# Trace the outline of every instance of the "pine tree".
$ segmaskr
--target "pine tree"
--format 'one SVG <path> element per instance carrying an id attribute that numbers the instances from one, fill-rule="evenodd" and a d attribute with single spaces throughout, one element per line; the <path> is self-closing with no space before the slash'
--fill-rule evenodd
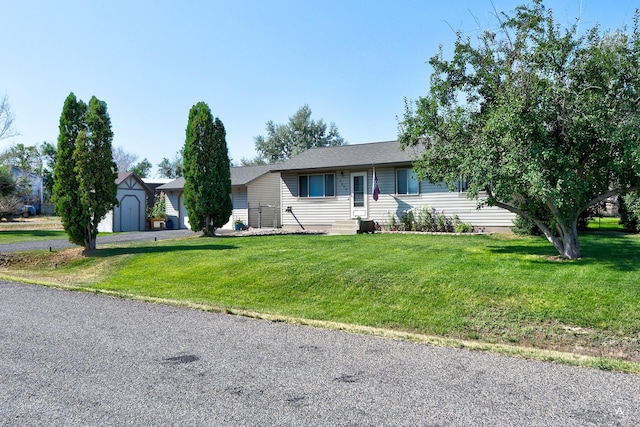
<path id="1" fill-rule="evenodd" d="M 76 145 L 76 141 L 80 133 L 86 127 L 84 119 L 87 111 L 87 105 L 82 101 L 77 99 L 72 92 L 65 101 L 60 119 L 56 162 L 54 170 L 53 199 L 56 213 L 61 217 L 62 224 L 69 237 L 70 242 L 83 246 L 83 225 L 76 220 L 82 216 L 79 197 L 77 190 L 78 186 L 75 169 L 75 163 L 72 158 Z"/>
<path id="2" fill-rule="evenodd" d="M 108 116 L 106 103 L 94 97 L 90 100 L 86 117 L 88 132 L 81 132 L 76 142 L 76 146 L 73 156 L 78 184 L 78 191 L 82 208 L 82 218 L 86 223 L 83 239 L 85 250 L 95 250 L 98 224 L 101 220 L 117 203 L 117 187 L 115 183 L 117 176 L 117 168 L 112 156 L 112 143 L 113 135 L 109 116 Z"/>
<path id="3" fill-rule="evenodd" d="M 110 209 L 117 204 L 115 180 L 117 176 L 112 154 L 112 144 L 113 134 L 106 104 L 93 96 L 88 105 L 76 99 L 75 95 L 70 94 L 65 103 L 61 116 L 56 165 L 54 171 L 54 198 L 57 213 L 61 216 L 62 222 L 71 242 L 85 247 L 85 251 L 96 250 L 97 225 Z"/>
<path id="4" fill-rule="evenodd" d="M 191 108 L 186 132 L 186 139 L 183 154 L 184 162 L 183 166 L 184 186 L 184 199 L 189 219 L 190 226 L 193 231 L 202 231 L 208 236 L 214 236 L 216 229 L 221 227 L 228 222 L 232 212 L 230 166 L 224 126 L 218 118 L 214 119 L 208 105 L 202 101 Z"/>

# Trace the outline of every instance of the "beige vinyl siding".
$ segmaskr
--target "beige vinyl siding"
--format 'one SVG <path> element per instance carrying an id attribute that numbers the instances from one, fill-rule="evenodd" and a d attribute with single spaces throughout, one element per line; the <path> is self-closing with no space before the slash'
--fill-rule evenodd
<path id="1" fill-rule="evenodd" d="M 247 188 L 248 216 L 248 225 L 252 227 L 281 227 L 280 216 L 280 188 L 279 190 L 280 177 L 280 173 L 266 173 L 248 184 Z"/>
<path id="2" fill-rule="evenodd" d="M 495 207 L 485 207 L 477 209 L 477 200 L 467 198 L 465 193 L 460 193 L 456 191 L 450 191 L 444 183 L 432 183 L 425 181 L 420 181 L 420 193 L 416 195 L 401 195 L 395 194 L 395 169 L 376 169 L 381 193 L 377 202 L 371 198 L 369 206 L 369 217 L 381 224 L 388 224 L 390 213 L 398 218 L 402 216 L 410 209 L 420 209 L 427 205 L 432 212 L 442 212 L 449 217 L 456 215 L 463 221 L 479 227 L 509 227 L 513 225 L 512 221 L 515 217 L 514 213 Z"/>
<path id="3" fill-rule="evenodd" d="M 183 202 L 182 194 L 182 190 L 171 190 L 165 192 L 165 205 L 166 218 L 171 220 L 175 227 L 181 229 L 188 229 L 189 227 L 186 209 L 182 206 Z"/>
<path id="4" fill-rule="evenodd" d="M 232 213 L 228 221 L 222 228 L 225 229 L 233 229 L 235 220 L 239 219 L 243 221 L 244 224 L 247 224 L 248 219 L 247 198 L 247 191 L 245 187 L 233 187 L 231 196 L 233 208 Z"/>
<path id="5" fill-rule="evenodd" d="M 513 225 L 512 221 L 515 215 L 505 210 L 494 207 L 486 207 L 476 210 L 477 202 L 466 198 L 464 193 L 450 192 L 445 184 L 435 184 L 424 181 L 420 182 L 420 195 L 396 195 L 396 184 L 395 180 L 396 168 L 376 168 L 380 193 L 378 201 L 374 201 L 372 197 L 373 173 L 372 168 L 367 171 L 368 214 L 365 219 L 376 221 L 381 225 L 388 224 L 390 214 L 398 218 L 411 209 L 419 209 L 427 205 L 433 212 L 442 212 L 449 217 L 456 215 L 463 221 L 478 227 L 509 227 Z M 339 220 L 351 219 L 351 208 L 350 173 L 362 170 L 345 170 L 336 171 L 336 197 L 328 198 L 315 198 L 297 197 L 298 174 L 290 173 L 282 173 L 281 187 L 282 195 L 282 224 L 286 227 L 296 227 L 297 223 L 291 214 L 284 212 L 289 205 L 295 215 L 305 228 L 316 226 L 327 227 Z"/>
<path id="6" fill-rule="evenodd" d="M 338 220 L 350 219 L 350 178 L 349 171 L 344 171 L 342 176 L 339 171 L 335 175 L 336 197 L 318 198 L 297 197 L 298 191 L 298 174 L 290 174 L 282 173 L 282 206 L 281 210 L 282 214 L 282 227 L 298 225 L 292 214 L 284 212 L 287 207 L 291 206 L 294 214 L 305 228 L 316 226 L 327 226 Z"/>

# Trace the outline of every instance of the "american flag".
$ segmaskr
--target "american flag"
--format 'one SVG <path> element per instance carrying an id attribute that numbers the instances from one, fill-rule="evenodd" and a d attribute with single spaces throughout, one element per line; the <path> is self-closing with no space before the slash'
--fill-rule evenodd
<path id="1" fill-rule="evenodd" d="M 377 201 L 379 197 L 380 189 L 379 190 L 377 175 L 374 167 L 373 174 L 373 182 L 372 193 L 374 201 Z"/>

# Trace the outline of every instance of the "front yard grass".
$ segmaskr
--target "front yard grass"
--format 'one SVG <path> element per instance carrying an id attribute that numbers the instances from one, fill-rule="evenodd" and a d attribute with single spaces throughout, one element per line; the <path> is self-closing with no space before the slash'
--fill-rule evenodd
<path id="1" fill-rule="evenodd" d="M 0 229 L 0 244 L 7 244 L 37 241 L 68 238 L 66 232 L 62 230 L 47 230 L 43 229 L 25 230 Z"/>
<path id="2" fill-rule="evenodd" d="M 230 312 L 249 312 L 282 320 L 302 319 L 390 331 L 417 339 L 415 334 L 458 340 L 456 345 L 470 347 L 503 346 L 554 350 L 594 356 L 598 367 L 640 372 L 640 255 L 640 241 L 637 236 L 615 233 L 595 233 L 581 235 L 583 258 L 577 261 L 559 260 L 552 246 L 542 238 L 506 236 L 387 234 L 344 236 L 283 235 L 243 237 L 195 238 L 100 247 L 93 257 L 79 259 L 69 251 L 17 254 L 4 260 L 0 271 L 5 277 L 75 286 L 123 295 L 166 300 L 187 305 L 194 304 Z"/>

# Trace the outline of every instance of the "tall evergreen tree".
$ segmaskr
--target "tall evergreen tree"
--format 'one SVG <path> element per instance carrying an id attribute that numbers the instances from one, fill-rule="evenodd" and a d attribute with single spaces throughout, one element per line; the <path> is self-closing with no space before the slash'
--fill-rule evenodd
<path id="1" fill-rule="evenodd" d="M 117 203 L 117 187 L 115 183 L 117 176 L 117 166 L 113 160 L 112 153 L 112 142 L 113 136 L 110 119 L 105 102 L 98 100 L 94 95 L 89 102 L 86 118 L 87 132 L 81 132 L 76 142 L 76 146 L 73 156 L 78 184 L 78 191 L 83 212 L 83 216 L 78 219 L 85 222 L 85 228 L 82 238 L 86 251 L 95 250 L 98 224 L 101 220 Z"/>
<path id="2" fill-rule="evenodd" d="M 81 100 L 77 99 L 72 92 L 65 100 L 60 119 L 56 162 L 54 170 L 53 199 L 56 213 L 61 217 L 62 224 L 72 243 L 80 245 L 84 243 L 82 239 L 77 240 L 75 236 L 82 236 L 84 226 L 78 220 L 82 213 L 79 195 L 77 191 L 78 185 L 75 169 L 75 162 L 72 157 L 76 146 L 76 141 L 79 135 L 86 127 L 84 119 L 87 111 L 87 105 Z"/>
<path id="3" fill-rule="evenodd" d="M 216 229 L 221 227 L 229 221 L 232 211 L 230 166 L 224 126 L 218 118 L 214 119 L 208 105 L 202 101 L 191 107 L 186 132 L 186 139 L 183 153 L 184 199 L 189 219 L 190 226 L 193 231 L 203 231 L 206 236 L 214 236 Z"/>
<path id="4" fill-rule="evenodd" d="M 115 183 L 117 176 L 112 154 L 112 142 L 113 136 L 110 119 L 104 102 L 92 97 L 88 106 L 71 94 L 67 99 L 61 116 L 56 165 L 54 172 L 54 193 L 56 210 L 61 217 L 63 225 L 71 242 L 85 247 L 85 251 L 95 250 L 98 223 L 117 202 L 116 195 L 117 189 Z"/>

